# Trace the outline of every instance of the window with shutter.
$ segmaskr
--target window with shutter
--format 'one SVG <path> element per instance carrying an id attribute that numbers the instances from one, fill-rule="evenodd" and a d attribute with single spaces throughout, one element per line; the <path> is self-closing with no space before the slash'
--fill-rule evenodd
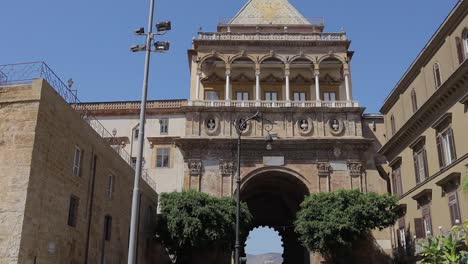
<path id="1" fill-rule="evenodd" d="M 460 64 L 463 63 L 464 59 L 465 59 L 465 55 L 464 53 L 462 40 L 458 37 L 456 37 L 456 46 L 457 50 L 458 60 Z"/>
<path id="2" fill-rule="evenodd" d="M 436 89 L 440 87 L 442 83 L 440 67 L 439 63 L 435 63 L 433 66 L 433 68 L 434 80 Z"/>
<path id="3" fill-rule="evenodd" d="M 450 214 L 452 226 L 456 225 L 457 220 L 461 222 L 461 218 L 459 205 L 457 192 L 453 192 L 448 195 L 448 203 Z"/>
<path id="4" fill-rule="evenodd" d="M 80 176 L 81 170 L 82 151 L 78 146 L 77 146 L 75 146 L 74 158 L 73 165 L 73 175 L 76 176 Z"/>
<path id="5" fill-rule="evenodd" d="M 393 193 L 398 196 L 401 196 L 403 193 L 403 189 L 401 177 L 401 168 L 399 164 L 393 167 L 393 173 L 392 171 L 393 181 Z"/>
<path id="6" fill-rule="evenodd" d="M 411 92 L 412 105 L 413 113 L 415 113 L 418 109 L 417 101 L 417 97 L 415 89 L 414 88 Z"/>
<path id="7" fill-rule="evenodd" d="M 67 220 L 68 225 L 72 227 L 76 227 L 77 223 L 78 210 L 79 202 L 79 198 L 73 195 L 70 198 L 69 204 L 68 221 Z"/>
<path id="8" fill-rule="evenodd" d="M 413 157 L 414 161 L 415 173 L 416 178 L 416 182 L 417 184 L 421 182 L 421 178 L 419 172 L 420 174 L 419 167 L 420 167 L 419 164 L 419 159 L 417 153 L 414 153 Z"/>
<path id="9" fill-rule="evenodd" d="M 422 208 L 422 213 L 424 226 L 424 230 L 427 235 L 429 235 L 433 234 L 432 229 L 432 221 L 431 216 L 430 209 L 429 205 L 424 205 Z"/>
<path id="10" fill-rule="evenodd" d="M 456 153 L 454 137 L 452 128 L 448 127 L 437 135 L 437 146 L 439 158 L 439 163 L 440 167 L 444 167 L 449 165 L 456 160 Z"/>
<path id="11" fill-rule="evenodd" d="M 424 229 L 424 222 L 423 218 L 416 218 L 414 219 L 415 229 L 415 235 L 417 239 L 425 238 L 426 236 Z"/>

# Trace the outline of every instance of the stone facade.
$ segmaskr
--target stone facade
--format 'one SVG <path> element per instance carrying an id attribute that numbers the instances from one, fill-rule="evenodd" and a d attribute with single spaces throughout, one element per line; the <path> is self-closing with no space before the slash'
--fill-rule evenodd
<path id="1" fill-rule="evenodd" d="M 270 226 L 279 232 L 283 240 L 285 263 L 315 263 L 320 258 L 309 253 L 300 244 L 292 228 L 296 212 L 305 195 L 342 189 L 358 189 L 364 192 L 373 191 L 386 194 L 389 180 L 385 170 L 386 159 L 377 153 L 386 134 L 382 115 L 363 114 L 365 109 L 353 100 L 350 64 L 354 53 L 349 50 L 350 43 L 345 32 L 326 33 L 323 24 L 306 19 L 286 0 L 273 1 L 251 0 L 231 21 L 219 24 L 216 32 L 200 32 L 188 53 L 191 77 L 190 100 L 150 101 L 146 129 L 145 168 L 158 185 L 158 193 L 192 189 L 220 196 L 231 196 L 236 192 L 237 154 L 237 133 L 234 125 L 257 113 L 264 119 L 249 121 L 242 135 L 240 168 L 241 180 L 241 199 L 247 203 L 254 216 L 254 227 Z M 137 125 L 138 102 L 102 102 L 83 104 L 111 131 L 116 128 L 118 138 L 133 140 L 133 128 Z M 391 254 L 390 230 L 373 233 L 379 249 Z M 269 134 L 273 139 L 271 151 L 266 149 L 265 138 Z M 280 19 L 267 19 L 273 11 L 283 15 Z M 250 13 L 259 11 L 258 16 L 252 17 Z M 165 130 L 167 117 L 169 128 Z"/>
<path id="2" fill-rule="evenodd" d="M 132 189 L 134 172 L 130 166 L 81 118 L 80 114 L 70 107 L 46 81 L 38 79 L 29 84 L 5 86 L 0 86 L 0 190 L 0 263 L 126 263 Z M 154 224 L 157 202 L 157 194 L 144 181 L 142 185 L 138 263 L 162 262 L 161 250 L 151 238 L 151 224 Z M 72 196 L 78 203 L 74 210 L 70 210 Z M 107 224 L 109 233 L 104 234 L 106 216 L 111 217 Z M 79 162 L 75 162 L 77 146 L 81 153 Z M 80 169 L 75 171 L 75 163 Z M 74 218 L 68 215 L 73 211 Z"/>
<path id="3" fill-rule="evenodd" d="M 393 193 L 399 197 L 401 217 L 394 229 L 394 249 L 403 258 L 409 258 L 421 250 L 416 244 L 431 236 L 444 234 L 458 222 L 468 218 L 468 202 L 466 193 L 461 190 L 461 184 L 468 176 L 468 144 L 466 138 L 468 131 L 468 59 L 468 1 L 459 1 L 455 7 L 404 75 L 388 97 L 381 109 L 385 119 L 386 129 L 384 145 L 379 152 L 387 157 L 390 162 L 389 174 L 391 178 Z"/>

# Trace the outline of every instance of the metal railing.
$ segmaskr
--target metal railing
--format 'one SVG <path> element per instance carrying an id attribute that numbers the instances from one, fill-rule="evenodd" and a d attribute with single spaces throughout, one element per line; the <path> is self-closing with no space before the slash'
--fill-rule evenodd
<path id="1" fill-rule="evenodd" d="M 324 26 L 324 17 L 295 17 L 297 18 L 285 17 L 275 16 L 273 17 L 266 17 L 263 19 L 267 20 L 271 20 L 282 21 L 280 20 L 289 21 L 293 19 L 294 19 L 298 21 L 305 21 L 311 24 L 311 25 L 320 26 Z M 229 25 L 235 17 L 220 17 L 218 23 L 221 25 Z M 248 19 L 250 18 L 242 17 L 242 21 L 247 23 L 245 24 L 251 24 L 258 21 L 258 18 L 254 18 Z"/>
<path id="2" fill-rule="evenodd" d="M 260 33 L 250 33 L 208 32 L 199 32 L 197 40 L 239 40 L 254 41 L 269 40 L 292 41 L 347 41 L 347 36 L 345 32 L 321 33 L 322 32 L 310 33 Z"/>
<path id="3" fill-rule="evenodd" d="M 115 137 L 96 119 L 86 107 L 85 104 L 81 103 L 74 92 L 43 62 L 32 62 L 30 63 L 24 63 L 0 65 L 0 86 L 31 83 L 34 79 L 44 78 L 72 108 L 80 112 L 82 118 L 99 136 L 107 140 L 113 149 L 131 166 L 131 157 L 129 153 L 119 145 L 112 145 Z M 156 183 L 147 175 L 143 175 L 142 177 L 150 187 L 156 190 Z"/>
<path id="4" fill-rule="evenodd" d="M 242 108 L 257 107 L 270 108 L 293 107 L 303 108 L 318 107 L 338 108 L 351 107 L 359 107 L 358 101 L 238 101 L 234 100 L 230 101 L 222 100 L 188 100 L 188 106 L 213 107 L 238 107 Z"/>

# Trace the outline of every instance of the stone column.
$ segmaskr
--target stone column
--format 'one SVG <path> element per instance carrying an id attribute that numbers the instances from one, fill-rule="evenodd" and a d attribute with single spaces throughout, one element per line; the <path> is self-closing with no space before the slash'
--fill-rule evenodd
<path id="1" fill-rule="evenodd" d="M 314 71 L 315 79 L 315 83 L 316 97 L 316 101 L 321 101 L 320 98 L 320 88 L 319 79 L 320 73 L 319 69 L 317 69 Z"/>
<path id="2" fill-rule="evenodd" d="M 345 77 L 345 81 L 346 95 L 346 101 L 349 102 L 352 100 L 351 97 L 350 93 L 349 78 L 349 71 L 347 72 L 345 72 L 344 77 Z"/>
<path id="3" fill-rule="evenodd" d="M 230 101 L 231 99 L 230 82 L 230 77 L 231 71 L 230 66 L 226 65 L 226 71 L 225 75 L 226 79 L 225 92 L 225 99 L 226 101 Z"/>
<path id="4" fill-rule="evenodd" d="M 286 101 L 290 101 L 290 84 L 289 80 L 290 72 L 289 64 L 286 64 L 285 67 L 285 85 Z"/>
<path id="5" fill-rule="evenodd" d="M 200 86 L 201 72 L 198 68 L 197 70 L 196 77 L 196 85 L 195 98 L 196 100 L 200 100 Z"/>
<path id="6" fill-rule="evenodd" d="M 255 99 L 256 101 L 260 101 L 261 100 L 260 85 L 260 66 L 261 65 L 257 64 L 255 70 L 256 81 L 255 92 Z"/>
<path id="7" fill-rule="evenodd" d="M 351 103 L 352 97 L 350 91 L 349 77 L 350 75 L 349 64 L 347 63 L 345 63 L 343 67 L 344 73 L 345 82 L 346 98 L 347 104 L 349 104 Z"/>

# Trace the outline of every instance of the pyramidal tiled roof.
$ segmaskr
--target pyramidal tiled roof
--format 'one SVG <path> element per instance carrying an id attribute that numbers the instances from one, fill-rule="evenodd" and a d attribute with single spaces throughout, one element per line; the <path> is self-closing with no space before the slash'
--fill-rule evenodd
<path id="1" fill-rule="evenodd" d="M 267 24 L 280 25 L 310 25 L 311 23 L 294 7 L 286 0 L 249 0 L 233 19 L 228 23 L 235 25 L 243 24 L 250 25 L 263 25 Z"/>

